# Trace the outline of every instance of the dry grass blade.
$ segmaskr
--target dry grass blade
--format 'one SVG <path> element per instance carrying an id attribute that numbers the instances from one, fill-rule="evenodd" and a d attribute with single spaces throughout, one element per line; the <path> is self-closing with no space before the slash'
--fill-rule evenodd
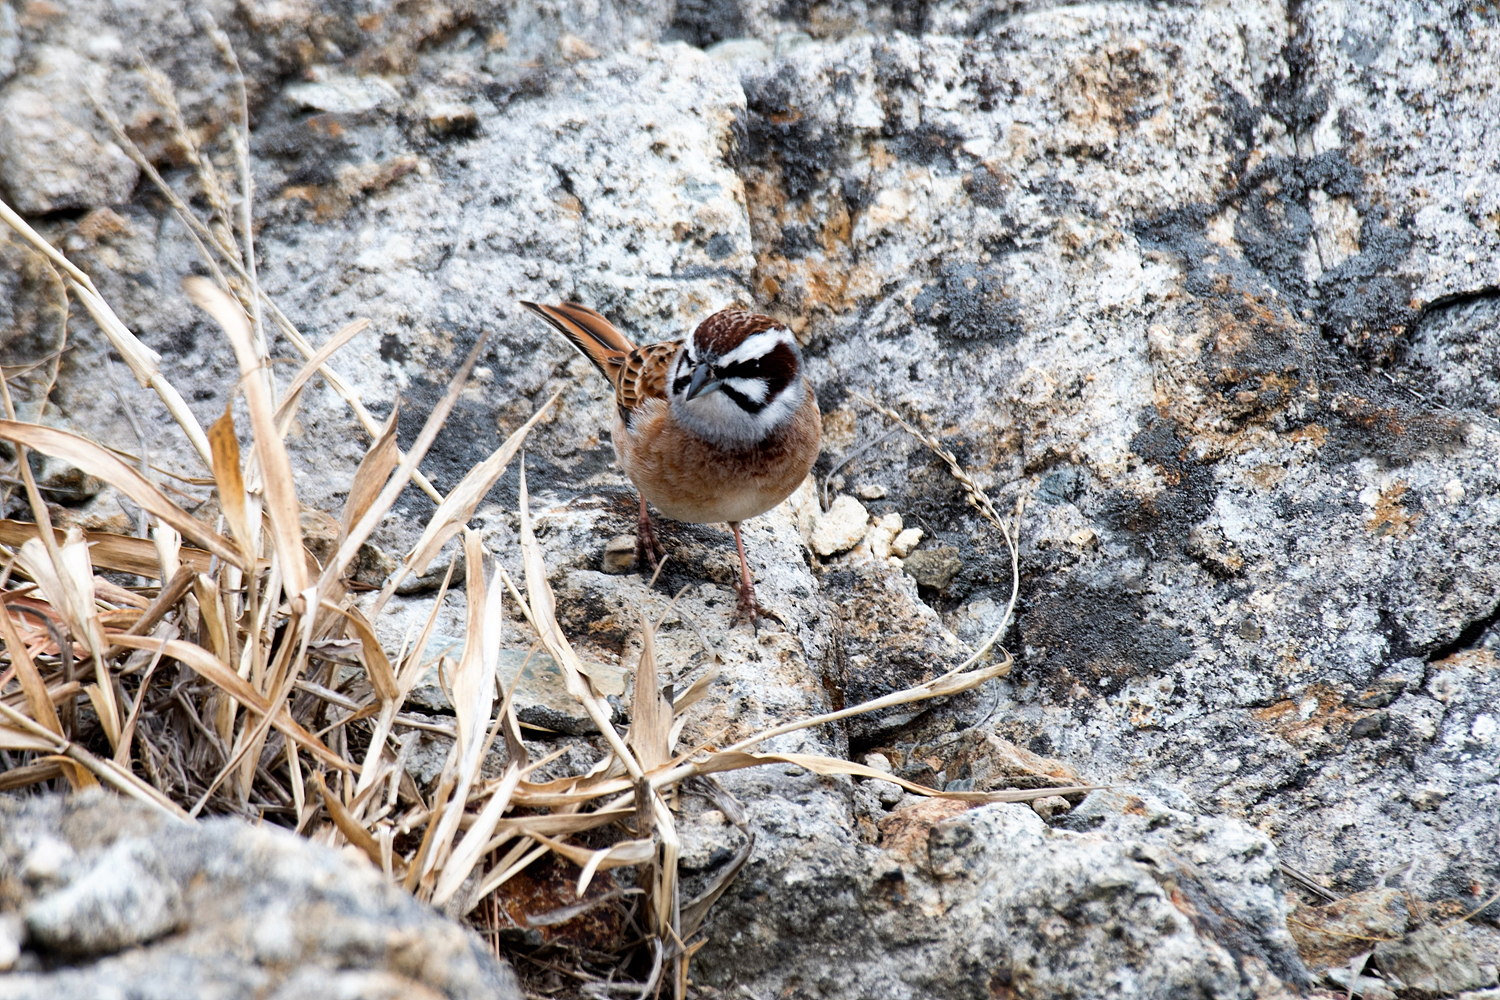
<path id="1" fill-rule="evenodd" d="M 397 701 L 402 695 L 394 670 L 387 655 L 377 639 L 372 624 L 355 608 L 344 609 L 326 602 L 323 607 L 342 616 L 354 630 L 361 646 L 363 662 L 368 676 L 377 696 L 383 704 Z"/>
<path id="2" fill-rule="evenodd" d="M 257 353 L 249 321 L 240 305 L 226 292 L 201 277 L 184 278 L 183 287 L 188 296 L 223 328 L 235 352 L 242 376 L 241 383 L 252 426 L 255 456 L 261 470 L 274 550 L 280 562 L 284 590 L 291 608 L 299 614 L 306 608 L 309 582 L 303 548 L 299 510 L 289 456 L 277 431 L 262 359 Z"/>
<path id="3" fill-rule="evenodd" d="M 219 495 L 221 510 L 235 540 L 241 549 L 243 565 L 253 566 L 256 560 L 255 541 L 257 535 L 252 533 L 248 504 L 242 473 L 240 451 L 230 402 L 226 402 L 224 413 L 207 431 L 213 454 L 212 466 Z"/>
<path id="4" fill-rule="evenodd" d="M 598 871 L 619 867 L 641 865 L 651 862 L 655 857 L 657 845 L 655 840 L 651 838 L 621 841 L 607 848 L 595 850 L 573 846 L 538 833 L 532 836 L 556 853 L 581 866 L 582 870 L 576 892 L 579 897 L 583 896 L 594 874 Z"/>
<path id="5" fill-rule="evenodd" d="M 891 782 L 918 794 L 975 803 L 1023 802 L 1054 795 L 1084 794 L 1102 786 L 1088 785 L 980 792 L 970 791 L 943 791 L 918 784 L 855 762 L 814 754 L 780 753 L 755 753 L 720 751 L 708 754 L 705 760 L 690 765 L 695 775 L 707 775 L 775 763 L 793 764 L 819 775 L 849 775 Z"/>
<path id="6" fill-rule="evenodd" d="M 126 362 L 141 385 L 151 387 L 162 400 L 171 415 L 187 435 L 191 444 L 208 467 L 211 462 L 211 453 L 206 436 L 183 398 L 159 370 L 160 356 L 140 342 L 123 323 L 99 294 L 88 276 L 54 248 L 5 203 L 0 200 L 0 218 L 50 259 L 72 282 L 75 295 L 94 319 L 112 346 Z"/>
<path id="7" fill-rule="evenodd" d="M 89 546 L 91 561 L 98 568 L 146 577 L 158 577 L 160 561 L 156 546 L 150 540 L 104 532 L 86 532 L 82 534 Z M 0 544 L 13 547 L 21 546 L 27 539 L 40 538 L 38 524 L 5 519 L 0 521 Z M 207 571 L 212 553 L 196 548 L 181 549 L 180 558 L 199 571 Z M 54 538 L 60 542 L 65 533 L 60 529 L 54 529 Z"/>
<path id="8" fill-rule="evenodd" d="M 498 660 L 502 620 L 498 581 L 487 579 L 486 571 L 493 568 L 477 532 L 465 528 L 467 624 L 464 647 L 451 684 L 458 736 L 449 758 L 456 763 L 456 777 L 451 796 L 445 803 L 435 800 L 434 807 L 443 809 L 422 874 L 447 861 L 448 850 L 464 816 L 469 791 L 478 773 L 495 691 L 495 664 Z"/>
<path id="9" fill-rule="evenodd" d="M 319 595 L 326 597 L 378 525 L 412 477 L 452 410 L 488 339 L 488 331 L 481 334 L 450 382 L 447 392 L 430 414 L 416 440 L 374 502 L 349 531 L 319 580 Z"/>
<path id="10" fill-rule="evenodd" d="M 756 836 L 739 801 L 725 791 L 715 777 L 705 777 L 695 782 L 699 787 L 706 788 L 709 796 L 718 809 L 745 835 L 745 841 L 730 863 L 722 869 L 698 896 L 682 908 L 680 932 L 684 940 L 693 937 L 712 906 L 722 895 L 751 857 L 756 843 Z"/>
<path id="11" fill-rule="evenodd" d="M 96 667 L 96 676 L 103 686 L 90 685 L 86 690 L 112 747 L 118 744 L 122 722 L 105 658 L 104 630 L 95 605 L 94 576 L 86 542 L 77 528 L 69 528 L 62 546 L 46 546 L 41 539 L 32 539 L 23 544 L 17 555 L 17 562 L 36 582 L 54 612 L 61 616 L 71 634 L 84 642 Z"/>
<path id="12" fill-rule="evenodd" d="M 70 758 L 63 755 L 50 755 L 39 759 L 40 761 L 55 763 L 60 767 L 73 792 L 77 793 L 99 788 L 100 783 L 89 770 Z"/>
<path id="13" fill-rule="evenodd" d="M 0 792 L 7 792 L 54 779 L 62 776 L 62 771 L 59 765 L 51 761 L 44 762 L 39 761 L 32 764 L 15 767 L 0 773 Z"/>
<path id="14" fill-rule="evenodd" d="M 273 725 L 291 739 L 329 766 L 342 770 L 357 771 L 357 767 L 336 754 L 292 718 L 285 704 L 277 704 L 273 712 L 270 702 L 226 664 L 201 647 L 181 640 L 165 641 L 151 637 L 119 635 L 112 637 L 116 644 L 129 648 L 154 651 L 162 647 L 165 655 L 178 661 L 262 716 L 270 716 Z"/>
<path id="15" fill-rule="evenodd" d="M 227 664 L 233 656 L 229 635 L 228 622 L 222 605 L 220 589 L 215 581 L 205 574 L 193 574 L 191 583 L 198 605 L 202 632 L 206 634 L 215 655 Z"/>
<path id="16" fill-rule="evenodd" d="M 22 687 L 31 716 L 46 729 L 59 736 L 63 735 L 63 729 L 44 681 L 24 643 L 20 639 L 10 615 L 9 608 L 0 599 L 0 625 L 13 668 Z"/>
<path id="17" fill-rule="evenodd" d="M 502 779 L 492 786 L 490 797 L 478 816 L 474 818 L 464 838 L 445 863 L 433 897 L 434 905 L 443 905 L 455 894 L 484 856 L 500 846 L 500 842 L 493 842 L 489 839 L 502 822 L 502 818 L 529 767 L 524 746 L 519 739 L 513 705 L 514 692 L 522 677 L 519 670 L 511 686 L 507 691 L 495 720 L 496 726 L 505 729 L 509 761 Z M 472 891 L 461 910 L 466 914 L 476 906 L 484 894 Z M 491 580 L 490 588 L 498 595 L 497 581 Z M 495 733 L 492 728 L 486 750 Z M 499 611 L 498 599 L 494 610 Z"/>
<path id="18" fill-rule="evenodd" d="M 153 484 L 106 449 L 78 435 L 47 426 L 5 420 L 0 422 L 0 438 L 59 458 L 115 487 L 137 504 L 210 552 L 239 566 L 242 557 L 237 547 L 175 505 Z M 204 460 L 211 462 L 211 455 Z"/>
<path id="19" fill-rule="evenodd" d="M 997 643 L 1009 627 L 1019 595 L 1019 563 L 1015 534 L 999 516 L 988 496 L 962 466 L 951 450 L 944 448 L 937 439 L 913 426 L 898 413 L 868 397 L 855 393 L 855 397 L 886 417 L 894 421 L 945 462 L 951 474 L 964 490 L 971 505 L 1001 532 L 1011 555 L 1012 589 L 1008 604 L 999 624 L 987 641 L 966 662 L 965 666 L 979 661 Z M 1016 510 L 1018 526 L 1022 500 L 1018 497 Z"/>
<path id="20" fill-rule="evenodd" d="M 507 768 L 501 780 L 459 843 L 445 862 L 432 897 L 433 906 L 443 907 L 462 886 L 484 854 L 491 850 L 490 839 L 505 812 L 510 806 L 513 795 L 521 779 L 522 768 L 513 762 Z"/>
<path id="21" fill-rule="evenodd" d="M 350 813 L 336 795 L 330 792 L 321 774 L 313 771 L 313 777 L 331 818 L 338 829 L 350 842 L 362 850 L 378 868 L 382 866 L 382 855 L 380 845 Z"/>
<path id="22" fill-rule="evenodd" d="M 567 693 L 581 704 L 633 780 L 644 772 L 609 720 L 612 713 L 593 689 L 585 667 L 557 624 L 555 597 L 548 581 L 544 560 L 531 523 L 525 469 L 522 465 L 519 484 L 520 537 L 525 575 L 530 619 L 548 653 L 562 670 Z"/>
<path id="23" fill-rule="evenodd" d="M 45 736 L 12 726 L 0 724 L 0 748 L 9 751 L 36 751 L 49 752 L 57 749 L 57 737 Z"/>
<path id="24" fill-rule="evenodd" d="M 776 736 L 899 705 L 962 693 L 993 679 L 1008 675 L 1013 662 L 1008 652 L 1002 661 L 976 670 L 968 670 L 968 662 L 949 672 L 913 687 L 841 710 L 782 724 L 741 740 L 721 752 L 736 752 Z M 674 783 L 684 777 L 670 770 L 661 778 L 652 780 L 658 788 L 664 783 Z"/>
<path id="25" fill-rule="evenodd" d="M 352 480 L 340 520 L 339 544 L 347 537 L 351 528 L 361 519 L 375 500 L 397 463 L 396 429 L 399 415 L 399 404 L 393 407 L 390 416 L 363 458 Z"/>
<path id="26" fill-rule="evenodd" d="M 174 819 L 189 819 L 185 811 L 158 790 L 147 785 L 133 774 L 110 761 L 102 760 L 71 741 L 50 733 L 36 722 L 0 701 L 0 712 L 13 726 L 0 725 L 0 749 L 37 750 L 63 756 L 85 767 L 104 783 L 121 792 L 161 810 Z"/>
<path id="27" fill-rule="evenodd" d="M 382 607 L 396 587 L 409 573 L 423 574 L 432 559 L 446 542 L 457 534 L 472 517 L 476 507 L 502 475 L 532 429 L 560 395 L 555 393 L 520 427 L 510 434 L 490 456 L 470 470 L 442 503 L 430 519 L 420 538 L 386 587 L 375 607 Z"/>
<path id="28" fill-rule="evenodd" d="M 627 741 L 645 770 L 653 770 L 671 759 L 671 734 L 673 718 L 673 706 L 660 693 L 652 623 L 642 616 L 642 649 L 635 673 L 631 723 Z"/>
<path id="29" fill-rule="evenodd" d="M 310 379 L 320 371 L 331 356 L 370 325 L 368 318 L 359 318 L 337 331 L 300 369 L 287 388 L 274 416 L 279 435 L 284 438 L 289 431 L 300 401 L 301 391 Z"/>
<path id="30" fill-rule="evenodd" d="M 536 832 L 552 836 L 585 832 L 613 823 L 627 821 L 636 815 L 636 809 L 602 809 L 591 812 L 561 813 L 531 815 L 500 820 L 492 832 L 492 838 L 485 846 L 485 852 L 493 851 L 509 840 L 519 836 L 530 836 Z"/>

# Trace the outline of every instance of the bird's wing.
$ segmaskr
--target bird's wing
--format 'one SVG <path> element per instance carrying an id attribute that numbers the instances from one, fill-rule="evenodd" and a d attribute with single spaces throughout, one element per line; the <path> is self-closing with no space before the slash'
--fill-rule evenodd
<path id="1" fill-rule="evenodd" d="M 647 398 L 667 398 L 667 382 L 671 366 L 682 343 L 681 339 L 636 347 L 602 315 L 577 303 L 546 305 L 523 301 L 522 305 L 540 317 L 564 336 L 597 367 L 615 388 L 617 404 L 626 413 L 633 411 Z"/>
<path id="2" fill-rule="evenodd" d="M 617 401 L 624 410 L 634 410 L 645 400 L 651 398 L 668 399 L 668 381 L 672 364 L 682 346 L 681 339 L 645 345 L 634 349 L 628 355 L 616 383 Z"/>

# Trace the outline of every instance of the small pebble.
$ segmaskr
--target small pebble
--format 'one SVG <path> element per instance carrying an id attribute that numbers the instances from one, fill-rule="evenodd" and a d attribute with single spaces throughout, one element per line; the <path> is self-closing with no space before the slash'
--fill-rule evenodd
<path id="1" fill-rule="evenodd" d="M 67 842 L 51 837 L 44 837 L 37 842 L 23 858 L 20 868 L 20 873 L 25 880 L 32 883 L 56 880 L 60 877 L 65 867 L 75 859 L 76 855 L 73 848 Z"/>
<path id="2" fill-rule="evenodd" d="M 877 752 L 873 752 L 865 755 L 862 762 L 866 766 L 884 773 L 892 773 L 893 769 L 890 761 L 884 754 Z"/>
<path id="3" fill-rule="evenodd" d="M 887 489 L 882 485 L 874 483 L 863 483 L 856 488 L 856 492 L 859 497 L 866 500 L 875 500 L 884 498 L 887 494 Z"/>
<path id="4" fill-rule="evenodd" d="M 474 109 L 468 105 L 456 102 L 443 102 L 431 106 L 427 109 L 426 122 L 429 132 L 435 135 L 452 135 L 468 133 L 478 126 L 478 116 Z"/>
<path id="5" fill-rule="evenodd" d="M 919 586 L 931 588 L 938 591 L 943 591 L 949 586 L 962 568 L 962 564 L 956 547 L 944 546 L 939 548 L 912 552 L 904 561 L 903 566 L 906 572 L 914 578 Z"/>
<path id="6" fill-rule="evenodd" d="M 1448 792 L 1439 788 L 1425 787 L 1412 796 L 1410 801 L 1414 809 L 1418 811 L 1434 811 L 1448 798 Z"/>
<path id="7" fill-rule="evenodd" d="M 890 547 L 890 554 L 903 560 L 916 548 L 923 536 L 923 531 L 919 528 L 903 528 L 894 538 Z"/>
<path id="8" fill-rule="evenodd" d="M 873 558 L 883 561 L 891 556 L 891 547 L 897 534 L 902 530 L 901 516 L 895 512 L 874 518 L 865 536 L 865 541 Z"/>
<path id="9" fill-rule="evenodd" d="M 0 972 L 10 971 L 21 957 L 22 946 L 24 942 L 24 928 L 20 914 L 12 912 L 0 915 Z"/>
<path id="10" fill-rule="evenodd" d="M 601 570 L 606 573 L 618 575 L 629 572 L 634 565 L 637 541 L 635 535 L 622 535 L 614 537 L 606 544 L 601 563 Z"/>
<path id="11" fill-rule="evenodd" d="M 851 496 L 841 495 L 835 498 L 828 511 L 815 516 L 809 544 L 819 556 L 830 556 L 854 547 L 863 539 L 869 518 L 865 507 Z"/>
<path id="12" fill-rule="evenodd" d="M 1044 819 L 1049 820 L 1057 816 L 1068 813 L 1072 808 L 1065 798 L 1058 796 L 1047 796 L 1033 800 L 1031 804 L 1034 811 Z"/>
<path id="13" fill-rule="evenodd" d="M 599 51 L 587 41 L 573 34 L 563 34 L 558 41 L 558 48 L 565 59 L 570 62 L 595 59 L 599 57 Z"/>
<path id="14" fill-rule="evenodd" d="M 895 783 L 881 780 L 872 780 L 868 784 L 883 807 L 890 809 L 899 803 L 906 794 L 903 788 Z"/>

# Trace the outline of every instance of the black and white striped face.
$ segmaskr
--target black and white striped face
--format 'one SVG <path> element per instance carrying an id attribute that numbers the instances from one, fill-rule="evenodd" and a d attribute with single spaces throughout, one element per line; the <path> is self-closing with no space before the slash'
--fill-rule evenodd
<path id="1" fill-rule="evenodd" d="M 759 443 L 793 416 L 804 399 L 800 352 L 791 331 L 771 318 L 736 310 L 725 310 L 704 321 L 678 354 L 671 371 L 669 393 L 674 418 L 693 432 L 726 447 L 743 447 Z"/>

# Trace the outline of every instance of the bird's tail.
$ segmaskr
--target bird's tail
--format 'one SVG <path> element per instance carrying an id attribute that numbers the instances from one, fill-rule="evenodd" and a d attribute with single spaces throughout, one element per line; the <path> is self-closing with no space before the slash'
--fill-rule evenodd
<path id="1" fill-rule="evenodd" d="M 604 317 L 595 311 L 579 304 L 570 302 L 557 305 L 544 305 L 522 300 L 521 305 L 537 315 L 565 337 L 598 368 L 612 386 L 617 385 L 620 372 L 634 348 L 633 344 Z"/>

